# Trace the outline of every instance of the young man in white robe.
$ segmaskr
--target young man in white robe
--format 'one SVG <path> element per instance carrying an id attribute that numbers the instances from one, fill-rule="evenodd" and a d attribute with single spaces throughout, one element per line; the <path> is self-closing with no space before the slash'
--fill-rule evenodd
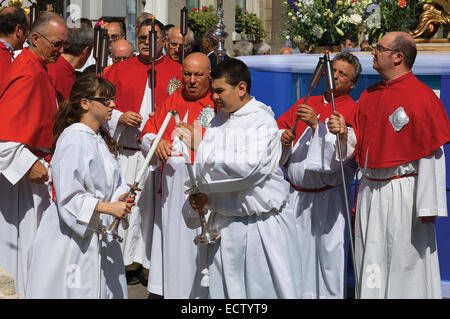
<path id="1" fill-rule="evenodd" d="M 284 179 L 279 163 L 281 152 L 277 125 L 273 113 L 270 108 L 249 95 L 251 83 L 249 70 L 241 60 L 231 59 L 218 64 L 212 71 L 212 97 L 220 113 L 212 121 L 198 149 L 195 165 L 196 180 L 201 193 L 190 196 L 190 202 L 195 211 L 201 211 L 206 207 L 215 214 L 213 228 L 221 234 L 221 238 L 214 245 L 208 245 L 208 258 L 209 274 L 204 274 L 209 280 L 209 298 L 301 298 L 301 265 L 295 225 L 295 217 L 288 204 L 289 185 Z"/>
<path id="2" fill-rule="evenodd" d="M 324 95 L 310 97 L 306 105 L 303 98 L 277 119 L 280 129 L 283 148 L 282 164 L 287 180 L 291 183 L 289 203 L 295 213 L 298 233 L 302 265 L 303 298 L 346 298 L 348 234 L 346 216 L 346 209 L 339 158 L 337 154 L 336 135 L 329 132 L 325 123 L 334 110 L 331 101 L 331 93 L 327 91 Z M 333 76 L 335 84 L 334 92 L 336 109 L 343 114 L 353 114 L 356 104 L 349 94 L 351 89 L 356 85 L 361 69 L 358 59 L 350 53 L 338 53 L 333 60 Z M 341 140 L 342 152 L 347 191 L 350 195 L 350 183 L 353 179 L 357 166 L 353 158 L 353 154 L 356 138 L 351 126 L 347 135 Z M 295 134 L 291 131 L 297 118 Z M 347 139 L 349 139 L 349 147 L 347 148 Z"/>

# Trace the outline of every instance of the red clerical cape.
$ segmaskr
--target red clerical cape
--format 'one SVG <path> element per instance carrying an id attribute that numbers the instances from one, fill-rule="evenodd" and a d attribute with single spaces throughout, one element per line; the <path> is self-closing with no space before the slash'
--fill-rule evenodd
<path id="1" fill-rule="evenodd" d="M 139 114 L 148 78 L 151 73 L 151 64 L 147 65 L 141 62 L 138 56 L 129 59 L 112 65 L 108 72 L 104 74 L 104 78 L 112 82 L 116 89 L 116 101 L 117 109 L 122 112 L 133 111 Z M 155 104 L 157 108 L 172 92 L 173 84 L 178 83 L 178 87 L 181 87 L 181 65 L 173 61 L 166 56 L 162 56 L 159 60 L 155 61 Z"/>
<path id="2" fill-rule="evenodd" d="M 60 56 L 56 63 L 52 63 L 47 65 L 48 72 L 51 82 L 55 88 L 59 104 L 68 99 L 69 99 L 71 90 L 74 83 L 76 79 L 76 75 L 75 70 L 63 56 Z"/>
<path id="3" fill-rule="evenodd" d="M 389 82 L 383 81 L 378 82 L 371 86 L 361 94 L 355 114 L 357 143 L 355 151 L 355 155 L 360 167 L 378 168 L 395 166 L 425 157 L 444 144 L 450 141 L 449 120 L 442 103 L 433 91 L 414 76 L 411 71 L 404 75 Z M 389 118 L 399 107 L 403 107 L 409 119 L 408 123 L 398 132 L 394 130 Z M 365 162 L 367 149 L 369 149 L 367 163 Z"/>
<path id="4" fill-rule="evenodd" d="M 13 62 L 6 76 L 1 80 L 0 87 L 0 140 L 16 142 L 28 145 L 32 147 L 51 148 L 53 140 L 52 133 L 54 122 L 54 117 L 57 111 L 55 91 L 50 81 L 44 64 L 40 58 L 24 47 L 21 53 Z"/>
<path id="5" fill-rule="evenodd" d="M 147 133 L 152 133 L 157 134 L 169 110 L 173 110 L 178 112 L 181 122 L 184 118 L 187 112 L 188 113 L 187 124 L 194 125 L 194 121 L 197 120 L 200 114 L 204 108 L 209 106 L 214 109 L 214 103 L 211 98 L 211 94 L 207 93 L 204 97 L 194 101 L 188 101 L 183 96 L 182 90 L 178 90 L 166 99 L 160 107 L 155 111 L 155 115 L 148 120 L 142 132 L 141 137 Z M 171 120 L 168 125 L 162 137 L 171 143 L 173 142 L 171 138 L 175 128 L 175 124 L 174 120 Z M 191 154 L 191 160 L 194 161 L 194 154 Z M 202 128 L 202 136 L 204 132 Z"/>
<path id="6" fill-rule="evenodd" d="M 352 122 L 353 114 L 356 108 L 356 104 L 349 94 L 335 98 L 335 102 L 336 110 L 344 116 L 348 125 L 353 127 L 354 125 Z M 324 101 L 324 95 L 319 96 L 312 96 L 308 99 L 307 104 L 314 109 L 317 116 L 319 116 L 319 120 L 325 123 L 325 121 L 333 112 L 331 101 L 327 104 Z M 303 98 L 298 101 L 287 111 L 277 119 L 277 124 L 280 129 L 290 129 L 294 125 L 296 117 L 296 113 L 298 106 L 304 102 L 305 98 Z M 293 144 L 295 144 L 301 136 L 307 127 L 306 123 L 300 120 L 298 120 L 295 133 L 295 139 Z"/>
<path id="7" fill-rule="evenodd" d="M 11 64 L 12 55 L 10 50 L 0 41 L 0 73 L 1 77 L 5 76 L 6 72 L 10 66 Z"/>

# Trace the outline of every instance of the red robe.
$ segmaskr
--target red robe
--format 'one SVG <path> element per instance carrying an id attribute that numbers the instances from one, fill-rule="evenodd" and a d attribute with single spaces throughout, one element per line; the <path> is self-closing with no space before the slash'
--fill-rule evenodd
<path id="1" fill-rule="evenodd" d="M 53 140 L 52 133 L 54 122 L 54 117 L 57 111 L 57 107 L 55 95 L 55 90 L 51 83 L 43 61 L 29 50 L 24 48 L 21 53 L 13 62 L 6 76 L 1 80 L 0 87 L 0 140 L 16 142 L 28 145 L 32 147 L 37 147 L 51 149 Z"/>
<path id="2" fill-rule="evenodd" d="M 122 112 L 132 111 L 138 113 L 140 111 L 147 81 L 151 72 L 151 64 L 146 65 L 140 61 L 138 56 L 132 58 L 113 65 L 111 67 L 108 72 L 104 73 L 104 78 L 112 82 L 116 89 L 116 108 Z M 155 104 L 157 108 L 172 92 L 167 88 L 176 81 L 181 88 L 181 65 L 173 61 L 166 56 L 162 56 L 159 60 L 155 61 Z"/>
<path id="3" fill-rule="evenodd" d="M 356 104 L 349 94 L 335 98 L 335 102 L 336 110 L 344 116 L 348 125 L 353 127 L 354 126 L 351 120 L 354 111 L 356 107 Z M 308 100 L 306 104 L 313 108 L 317 116 L 319 116 L 319 120 L 325 123 L 325 121 L 333 112 L 331 101 L 328 104 L 324 103 L 324 95 L 318 96 L 311 96 Z M 303 103 L 305 98 L 303 98 L 298 101 L 287 111 L 277 119 L 277 124 L 280 129 L 289 129 L 295 124 L 296 114 L 299 105 Z M 308 127 L 306 123 L 301 120 L 298 120 L 295 132 L 295 139 L 293 144 L 295 144 L 301 136 L 306 128 Z"/>
<path id="4" fill-rule="evenodd" d="M 395 166 L 423 158 L 450 141 L 450 129 L 449 120 L 442 103 L 433 91 L 414 76 L 411 71 L 404 75 L 389 82 L 383 81 L 378 82 L 371 86 L 363 92 L 359 100 L 355 114 L 357 143 L 355 151 L 355 155 L 360 167 L 378 168 Z M 410 121 L 398 132 L 395 131 L 389 120 L 389 116 L 400 107 L 403 107 Z M 369 148 L 367 163 L 366 162 L 366 153 Z"/>
<path id="5" fill-rule="evenodd" d="M 11 51 L 5 46 L 3 42 L 0 41 L 0 75 L 3 77 L 10 66 L 11 65 L 12 55 Z"/>
<path id="6" fill-rule="evenodd" d="M 62 56 L 60 56 L 56 63 L 52 63 L 47 65 L 48 72 L 50 79 L 51 83 L 54 85 L 59 103 L 69 99 L 71 90 L 74 83 L 76 79 L 76 74 L 75 70 L 69 62 Z"/>
<path id="7" fill-rule="evenodd" d="M 173 110 L 178 112 L 181 122 L 184 118 L 187 112 L 188 113 L 187 124 L 194 125 L 194 121 L 197 120 L 200 114 L 204 108 L 209 106 L 214 109 L 214 103 L 209 92 L 204 97 L 194 101 L 189 101 L 184 98 L 182 90 L 178 90 L 166 99 L 160 107 L 155 111 L 155 115 L 148 120 L 142 132 L 141 137 L 142 138 L 144 134 L 149 133 L 157 134 L 169 110 Z M 171 143 L 173 142 L 172 138 L 174 133 L 175 125 L 175 121 L 171 120 L 168 125 L 162 137 Z M 194 154 L 191 153 L 191 161 L 194 161 Z M 204 133 L 204 129 L 202 129 L 202 137 Z"/>

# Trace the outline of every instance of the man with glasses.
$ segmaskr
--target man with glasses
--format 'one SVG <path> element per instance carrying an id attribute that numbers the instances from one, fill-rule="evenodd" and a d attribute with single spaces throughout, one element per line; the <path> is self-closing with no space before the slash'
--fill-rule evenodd
<path id="1" fill-rule="evenodd" d="M 0 11 L 0 75 L 5 76 L 7 70 L 13 60 L 14 50 L 22 50 L 23 44 L 29 35 L 29 18 L 21 8 L 13 7 L 8 7 Z"/>
<path id="2" fill-rule="evenodd" d="M 112 46 L 111 55 L 112 60 L 114 64 L 127 60 L 133 57 L 134 57 L 134 49 L 132 44 L 128 40 L 122 39 L 114 42 Z"/>
<path id="3" fill-rule="evenodd" d="M 116 89 L 116 108 L 113 113 L 112 118 L 108 123 L 111 135 L 124 147 L 119 154 L 123 175 L 127 183 L 133 184 L 138 170 L 143 166 L 144 158 L 140 149 L 139 137 L 152 109 L 151 92 L 151 68 L 149 34 L 152 28 L 152 19 L 142 21 L 137 34 L 139 55 L 125 61 L 113 65 L 105 75 L 105 78 L 112 82 Z M 154 188 L 153 174 L 151 173 L 143 177 L 141 189 L 136 198 L 136 206 L 129 218 L 130 225 L 127 231 L 119 227 L 119 231 L 124 240 L 122 245 L 125 263 L 128 273 L 128 283 L 138 283 L 140 271 L 143 267 L 149 269 L 151 243 L 153 228 L 154 204 L 154 196 L 159 196 Z M 166 39 L 164 25 L 155 18 L 154 22 L 157 35 L 157 55 L 154 62 L 155 66 L 154 104 L 157 109 L 168 96 L 181 86 L 181 65 L 173 61 L 161 52 Z"/>
<path id="4" fill-rule="evenodd" d="M 68 31 L 64 19 L 55 13 L 42 12 L 33 25 L 28 39 L 30 44 L 30 48 L 24 48 L 11 65 L 7 74 L 0 83 L 0 163 L 0 267 L 9 271 L 15 278 L 16 290 L 19 295 L 24 295 L 27 276 L 27 254 L 43 212 L 50 204 L 49 187 L 48 161 L 53 142 L 52 134 L 54 119 L 57 109 L 55 90 L 50 81 L 46 68 L 47 64 L 56 62 L 63 51 L 63 47 L 68 38 Z"/>
<path id="5" fill-rule="evenodd" d="M 181 64 L 182 62 L 182 49 L 183 37 L 180 31 L 180 26 L 175 26 L 170 28 L 168 32 L 168 37 L 167 54 L 169 58 Z M 185 57 L 192 51 L 195 41 L 194 34 L 188 27 L 187 33 L 185 37 Z"/>
<path id="6" fill-rule="evenodd" d="M 355 157 L 363 174 L 359 186 L 356 206 L 355 251 L 361 298 L 442 298 L 438 256 L 434 224 L 435 218 L 447 216 L 445 170 L 445 158 L 442 146 L 450 141 L 449 120 L 442 103 L 432 90 L 416 78 L 411 70 L 417 54 L 415 42 L 411 36 L 402 32 L 391 32 L 382 37 L 372 52 L 374 68 L 384 79 L 369 87 L 360 97 L 355 114 L 357 144 L 355 148 Z M 340 131 L 339 116 L 328 122 L 331 131 L 336 132 Z"/>

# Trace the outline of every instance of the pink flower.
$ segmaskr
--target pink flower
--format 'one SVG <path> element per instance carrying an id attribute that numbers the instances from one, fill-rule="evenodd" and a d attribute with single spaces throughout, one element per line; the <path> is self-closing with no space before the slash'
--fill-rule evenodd
<path id="1" fill-rule="evenodd" d="M 359 0 L 352 0 L 352 2 L 357 2 Z"/>
<path id="2" fill-rule="evenodd" d="M 203 12 L 207 10 L 207 7 L 205 6 L 203 6 L 201 10 L 202 12 L 203 10 Z"/>
<path id="3" fill-rule="evenodd" d="M 406 0 L 399 0 L 397 5 L 402 8 L 406 7 L 407 3 L 406 4 Z"/>
<path id="4" fill-rule="evenodd" d="M 192 11 L 194 12 L 197 11 L 197 8 L 192 8 L 191 12 Z"/>
<path id="5" fill-rule="evenodd" d="M 244 13 L 247 14 L 249 13 L 248 10 L 244 10 Z"/>

